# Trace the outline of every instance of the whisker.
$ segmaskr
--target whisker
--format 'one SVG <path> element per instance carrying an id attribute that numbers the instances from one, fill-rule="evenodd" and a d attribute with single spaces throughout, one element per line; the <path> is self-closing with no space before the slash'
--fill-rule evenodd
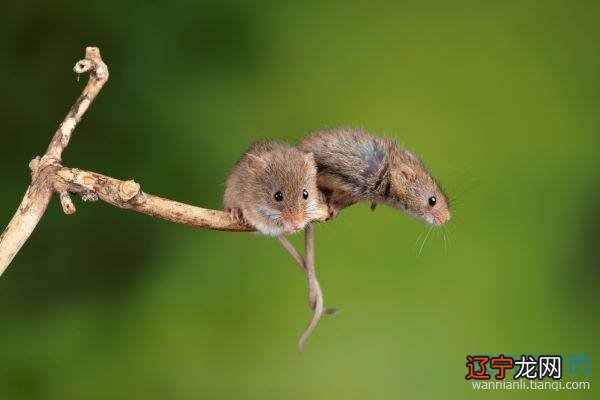
<path id="1" fill-rule="evenodd" d="M 270 208 L 265 206 L 261 206 L 258 211 L 262 214 L 261 215 L 270 220 L 276 222 L 282 220 L 282 216 L 281 213 L 275 210 L 270 209 Z"/>
<path id="2" fill-rule="evenodd" d="M 312 201 L 308 202 L 305 208 L 306 211 L 314 211 L 317 207 L 317 203 L 315 201 Z"/>
<path id="3" fill-rule="evenodd" d="M 444 246 L 444 252 L 447 253 L 447 238 L 445 229 L 443 225 L 440 227 L 442 234 Z"/>
<path id="4" fill-rule="evenodd" d="M 449 229 L 447 225 L 444 225 L 444 229 L 448 246 L 449 249 L 451 249 L 452 245 L 451 235 L 451 231 Z"/>
<path id="5" fill-rule="evenodd" d="M 418 236 L 413 246 L 413 249 L 416 251 L 421 238 L 426 231 L 426 229 L 424 229 Z"/>
<path id="6" fill-rule="evenodd" d="M 433 226 L 430 226 L 427 232 L 427 234 L 420 247 L 418 254 L 418 256 L 420 256 L 424 246 L 429 237 L 431 232 L 432 232 L 433 228 Z"/>

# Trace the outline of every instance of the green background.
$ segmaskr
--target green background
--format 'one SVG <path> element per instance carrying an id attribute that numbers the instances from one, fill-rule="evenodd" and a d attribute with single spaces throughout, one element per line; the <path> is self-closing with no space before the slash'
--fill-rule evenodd
<path id="1" fill-rule="evenodd" d="M 341 308 L 341 314 L 324 319 L 300 356 L 295 351 L 296 340 L 310 318 L 303 275 L 274 240 L 248 234 L 215 232 L 175 225 L 100 203 L 84 204 L 78 200 L 75 216 L 64 216 L 55 198 L 39 226 L 0 281 L 0 399 L 390 399 L 594 397 L 594 392 L 475 392 L 465 380 L 467 353 L 591 354 L 593 364 L 598 350 L 599 313 L 600 139 L 600 9 L 597 1 L 422 2 L 277 1 L 269 2 L 213 1 L 175 3 L 108 1 L 87 2 L 0 2 L 0 181 L 0 222 L 8 223 L 29 182 L 28 160 L 43 152 L 57 126 L 85 84 L 70 70 L 89 44 L 100 46 L 112 77 L 79 126 L 64 156 L 64 164 L 140 182 L 145 191 L 210 208 L 219 208 L 227 171 L 251 142 L 268 137 L 292 143 L 314 129 L 335 125 L 359 126 L 394 137 L 421 156 L 457 202 L 446 243 L 442 230 L 435 230 L 418 255 L 426 225 L 385 206 L 372 213 L 366 204 L 349 208 L 335 221 L 316 226 L 316 266 L 327 305 Z"/>

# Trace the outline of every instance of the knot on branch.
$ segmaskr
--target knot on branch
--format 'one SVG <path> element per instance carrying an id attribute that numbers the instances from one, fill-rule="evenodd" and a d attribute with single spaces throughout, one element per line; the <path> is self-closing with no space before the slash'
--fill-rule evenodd
<path id="1" fill-rule="evenodd" d="M 60 168 L 60 163 L 56 158 L 46 155 L 42 156 L 44 157 L 37 156 L 29 162 L 28 166 L 31 171 L 32 182 L 36 180 L 36 179 L 45 168 L 51 166 L 55 167 Z"/>
<path id="2" fill-rule="evenodd" d="M 87 59 L 82 59 L 76 63 L 73 69 L 74 71 L 75 72 L 79 74 L 84 73 L 88 71 L 92 68 L 92 61 Z"/>
<path id="3" fill-rule="evenodd" d="M 104 63 L 101 58 L 99 48 L 95 47 L 86 47 L 85 58 L 81 60 L 76 63 L 73 69 L 75 73 L 80 74 L 92 71 L 100 81 L 108 77 L 108 71 Z"/>
<path id="4" fill-rule="evenodd" d="M 28 165 L 33 175 L 38 171 L 40 164 L 41 158 L 40 156 L 36 156 L 35 158 L 30 161 Z"/>
<path id="5" fill-rule="evenodd" d="M 128 202 L 140 193 L 140 185 L 133 180 L 123 181 L 119 186 L 119 195 L 123 201 Z"/>

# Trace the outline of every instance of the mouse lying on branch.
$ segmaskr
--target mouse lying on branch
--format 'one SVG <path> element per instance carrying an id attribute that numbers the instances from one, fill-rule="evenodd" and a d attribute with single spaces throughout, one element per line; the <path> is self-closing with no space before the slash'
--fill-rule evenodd
<path id="1" fill-rule="evenodd" d="M 370 202 L 373 211 L 379 202 L 390 205 L 430 224 L 441 225 L 450 219 L 451 215 L 448 201 L 438 181 L 432 176 L 418 157 L 398 144 L 393 138 L 377 136 L 362 130 L 341 128 L 315 132 L 300 140 L 298 148 L 314 155 L 318 170 L 318 186 L 325 196 L 329 207 L 331 218 L 335 218 L 340 210 L 355 203 Z"/>

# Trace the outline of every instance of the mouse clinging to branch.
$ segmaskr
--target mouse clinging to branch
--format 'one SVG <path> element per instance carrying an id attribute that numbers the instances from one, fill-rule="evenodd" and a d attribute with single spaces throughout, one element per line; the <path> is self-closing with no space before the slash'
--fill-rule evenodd
<path id="1" fill-rule="evenodd" d="M 317 187 L 317 168 L 312 154 L 271 141 L 263 141 L 254 144 L 241 158 L 233 168 L 227 180 L 224 198 L 224 206 L 234 219 L 242 219 L 255 228 L 262 234 L 276 237 L 286 250 L 296 261 L 306 276 L 308 282 L 309 304 L 313 311 L 313 317 L 298 342 L 298 350 L 301 351 L 305 342 L 317 325 L 322 314 L 333 312 L 323 307 L 323 296 L 315 273 L 313 235 L 311 221 L 323 220 L 327 213 L 327 207 Z M 302 257 L 284 235 L 294 233 L 305 229 L 306 258 Z"/>
<path id="2" fill-rule="evenodd" d="M 449 203 L 439 183 L 427 170 L 420 158 L 401 146 L 393 138 L 377 136 L 362 130 L 340 128 L 314 132 L 300 141 L 297 148 L 313 154 L 318 168 L 318 187 L 323 192 L 329 207 L 331 219 L 335 217 L 341 209 L 358 202 L 370 202 L 373 211 L 378 203 L 388 204 L 433 225 L 442 225 L 451 218 Z"/>
<path id="3" fill-rule="evenodd" d="M 316 184 L 316 165 L 312 154 L 299 151 L 295 148 L 285 146 L 274 141 L 263 141 L 254 144 L 241 158 L 233 168 L 227 180 L 224 196 L 224 206 L 233 218 L 244 220 L 264 235 L 277 236 L 290 234 L 303 230 L 324 206 Z"/>

